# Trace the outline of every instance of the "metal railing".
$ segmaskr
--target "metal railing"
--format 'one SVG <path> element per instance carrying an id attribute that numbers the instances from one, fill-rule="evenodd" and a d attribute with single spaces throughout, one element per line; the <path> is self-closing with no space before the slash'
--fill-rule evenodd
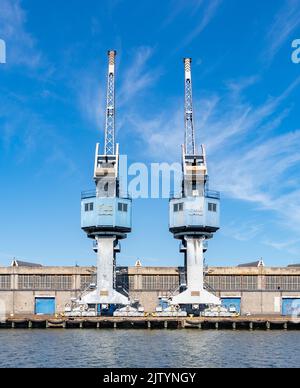
<path id="1" fill-rule="evenodd" d="M 217 191 L 207 190 L 205 192 L 205 197 L 207 198 L 216 199 L 220 200 L 221 195 L 220 192 Z"/>
<path id="2" fill-rule="evenodd" d="M 97 196 L 97 191 L 98 190 L 95 189 L 91 190 L 83 191 L 81 194 L 81 198 L 82 200 L 86 199 L 90 199 L 98 197 Z M 125 192 L 119 191 L 119 196 L 117 196 L 121 199 L 131 199 L 131 197 L 127 191 L 127 193 Z M 108 196 L 107 194 L 107 198 L 110 198 L 109 194 Z"/>
<path id="3" fill-rule="evenodd" d="M 204 198 L 208 198 L 220 200 L 221 196 L 220 192 L 216 191 L 209 190 L 205 190 L 204 196 L 206 197 Z M 170 198 L 171 200 L 176 199 L 183 199 L 182 193 L 181 191 L 179 192 L 170 192 Z"/>
<path id="4" fill-rule="evenodd" d="M 96 191 L 95 189 L 93 190 L 83 191 L 81 194 L 81 199 L 85 199 L 94 198 L 96 197 Z"/>

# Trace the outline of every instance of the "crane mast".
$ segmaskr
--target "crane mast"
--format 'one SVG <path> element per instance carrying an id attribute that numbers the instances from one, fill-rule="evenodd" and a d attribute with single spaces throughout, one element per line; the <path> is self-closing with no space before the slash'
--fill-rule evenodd
<path id="1" fill-rule="evenodd" d="M 115 65 L 116 51 L 112 50 L 108 52 L 108 70 L 107 89 L 106 112 L 105 138 L 105 152 L 104 150 L 105 155 L 115 155 Z"/>
<path id="2" fill-rule="evenodd" d="M 185 151 L 186 155 L 196 155 L 196 148 L 195 135 L 193 119 L 193 106 L 192 85 L 191 66 L 191 62 L 192 62 L 191 58 L 184 58 L 185 76 Z"/>

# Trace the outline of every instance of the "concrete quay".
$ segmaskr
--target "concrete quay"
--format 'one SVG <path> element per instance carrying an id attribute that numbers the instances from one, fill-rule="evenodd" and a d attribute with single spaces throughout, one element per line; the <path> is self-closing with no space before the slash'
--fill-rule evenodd
<path id="1" fill-rule="evenodd" d="M 58 318 L 51 316 L 38 316 L 33 315 L 29 316 L 21 316 L 11 317 L 0 323 L 0 329 L 59 329 L 145 329 L 187 329 L 210 330 L 248 330 L 252 331 L 259 330 L 300 330 L 300 318 L 285 317 L 279 316 L 266 316 L 232 317 L 228 318 L 216 317 L 212 318 L 196 317 L 186 317 L 182 318 L 176 317 L 117 317 L 77 318 L 68 318 L 64 317 Z"/>

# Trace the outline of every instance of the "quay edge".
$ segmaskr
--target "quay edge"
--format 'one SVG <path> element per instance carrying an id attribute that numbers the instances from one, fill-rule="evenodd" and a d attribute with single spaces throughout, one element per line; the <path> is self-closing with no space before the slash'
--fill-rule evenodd
<path id="1" fill-rule="evenodd" d="M 4 321 L 0 323 L 0 329 L 51 329 L 55 328 L 66 329 L 158 329 L 189 329 L 212 330 L 286 330 L 300 330 L 300 319 L 293 319 L 292 317 L 272 316 L 231 317 L 230 318 L 184 317 L 110 317 L 84 318 L 76 318 L 72 319 L 64 317 L 57 318 L 52 316 L 46 316 L 42 317 L 36 316 L 32 316 L 22 317 L 18 317 L 8 318 Z"/>

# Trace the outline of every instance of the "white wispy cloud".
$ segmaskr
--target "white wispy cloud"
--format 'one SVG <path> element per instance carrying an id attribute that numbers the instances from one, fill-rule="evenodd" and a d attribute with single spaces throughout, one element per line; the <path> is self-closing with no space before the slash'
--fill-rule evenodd
<path id="1" fill-rule="evenodd" d="M 39 174 L 45 165 L 60 165 L 61 174 L 73 174 L 77 168 L 74 163 L 65 151 L 65 144 L 63 136 L 50 122 L 43 117 L 43 112 L 39 112 L 31 107 L 31 98 L 36 99 L 39 92 L 42 98 L 57 98 L 63 101 L 63 97 L 57 96 L 48 90 L 39 90 L 39 81 L 48 79 L 52 70 L 48 65 L 46 60 L 37 47 L 35 38 L 28 30 L 26 13 L 20 0 L 0 0 L 0 37 L 6 40 L 7 46 L 7 64 L 4 68 L 14 66 L 22 66 L 24 77 L 30 77 L 37 86 L 33 95 L 17 92 L 11 89 L 0 88 L 0 144 L 4 153 L 14 154 L 14 163 L 21 163 L 34 155 L 41 155 L 40 163 L 34 173 Z"/>
<path id="2" fill-rule="evenodd" d="M 263 225 L 256 222 L 252 222 L 249 221 L 242 223 L 232 222 L 226 225 L 222 228 L 222 232 L 224 235 L 229 237 L 242 242 L 251 240 L 255 238 L 261 233 L 263 229 Z"/>
<path id="3" fill-rule="evenodd" d="M 170 161 L 178 159 L 177 158 L 180 153 L 180 149 L 183 138 L 182 126 L 183 116 L 183 112 L 178 109 L 180 105 L 179 100 L 177 106 L 174 104 L 173 108 L 164 110 L 164 112 L 156 116 L 151 116 L 141 115 L 132 110 L 126 112 L 124 116 L 124 121 L 126 121 L 128 126 L 132 129 L 142 141 L 146 145 L 147 153 L 152 158 L 156 159 L 157 158 Z M 146 148 L 142 147 L 143 151 Z"/>
<path id="4" fill-rule="evenodd" d="M 117 66 L 116 79 L 116 101 L 118 113 L 122 110 L 126 111 L 131 109 L 131 103 L 136 98 L 141 99 L 155 84 L 163 72 L 161 67 L 150 66 L 149 62 L 154 54 L 154 48 L 143 46 L 134 49 L 132 59 L 124 67 L 122 62 Z M 90 69 L 75 76 L 77 80 L 75 83 L 78 96 L 79 108 L 83 116 L 93 125 L 97 128 L 104 129 L 105 117 L 105 103 L 107 82 L 103 75 L 106 77 L 106 61 L 103 61 L 102 69 L 97 71 Z M 117 128 L 121 127 L 125 116 L 117 114 Z"/>
<path id="5" fill-rule="evenodd" d="M 247 99 L 245 90 L 261 80 L 257 76 L 250 77 L 228 82 L 228 91 L 222 94 L 209 94 L 195 102 L 197 136 L 207 147 L 211 186 L 221 191 L 226 197 L 248 202 L 253 204 L 258 212 L 272 212 L 274 220 L 279 226 L 292 231 L 295 235 L 300 235 L 300 177 L 297 172 L 300 168 L 300 156 L 299 152 L 300 136 L 300 128 L 284 128 L 283 123 L 294 106 L 286 101 L 300 84 L 300 77 L 290 84 L 278 97 L 267 97 L 264 103 L 258 106 Z M 183 113 L 183 102 L 181 98 L 171 106 L 164 108 L 166 112 L 151 118 L 134 112 L 126 114 L 130 126 L 143 141 L 147 148 L 147 153 L 154 158 L 171 161 L 180 160 L 180 144 L 183 143 L 184 132 Z M 253 238 L 258 231 L 254 223 L 246 223 L 239 233 L 234 233 L 237 239 L 242 240 L 250 233 Z M 260 224 L 259 228 L 264 229 Z"/>
<path id="6" fill-rule="evenodd" d="M 85 73 L 82 72 L 76 76 L 76 82 L 74 83 L 77 93 L 79 108 L 84 118 L 88 120 L 89 123 L 97 128 L 103 129 L 105 117 L 105 110 L 106 84 L 100 76 L 104 71 L 104 66 L 103 68 L 103 72 L 99 72 L 97 75 L 94 71 L 90 71 Z"/>
<path id="7" fill-rule="evenodd" d="M 26 30 L 26 14 L 21 4 L 21 0 L 0 0 L 0 36 L 6 41 L 7 47 L 7 66 L 16 65 L 21 65 L 30 68 L 35 68 L 41 64 L 42 59 L 42 55 L 37 48 L 35 38 Z"/>
<path id="8" fill-rule="evenodd" d="M 40 164 L 37 164 L 34 173 L 39 174 L 40 172 L 45 174 L 45 165 L 60 165 L 60 171 L 62 175 L 69 174 L 73 174 L 77 170 L 74 161 L 70 158 L 66 152 L 66 143 L 64 138 L 51 123 L 47 122 L 40 113 L 34 111 L 29 107 L 25 106 L 28 104 L 28 97 L 20 95 L 17 96 L 9 92 L 2 93 L 0 88 L 0 147 L 6 155 L 14 154 L 14 163 L 21 163 L 38 154 L 40 158 Z"/>
<path id="9" fill-rule="evenodd" d="M 185 38 L 182 44 L 184 46 L 188 45 L 192 41 L 206 28 L 211 21 L 215 15 L 219 7 L 222 2 L 222 0 L 211 0 L 206 2 L 202 10 L 200 17 L 197 21 L 196 27 L 194 27 L 191 31 Z"/>
<path id="10" fill-rule="evenodd" d="M 242 78 L 237 80 L 235 79 L 230 80 L 226 82 L 226 84 L 228 88 L 234 96 L 240 97 L 242 92 L 251 86 L 256 84 L 260 79 L 261 78 L 257 75 L 253 75 L 253 76 L 246 77 L 242 77 Z"/>
<path id="11" fill-rule="evenodd" d="M 159 77 L 162 73 L 162 69 L 158 67 L 153 67 L 149 66 L 149 61 L 153 55 L 154 49 L 151 47 L 142 46 L 134 50 L 134 54 L 131 62 L 129 66 L 121 72 L 121 84 L 119 89 L 118 96 L 119 106 L 123 106 L 129 101 L 139 94 L 153 86 Z"/>
<path id="12" fill-rule="evenodd" d="M 266 44 L 267 48 L 263 55 L 270 63 L 276 55 L 287 40 L 300 25 L 300 4 L 299 0 L 286 0 L 283 5 L 275 16 L 271 27 L 269 27 L 266 39 Z"/>
<path id="13" fill-rule="evenodd" d="M 267 239 L 262 242 L 266 245 L 276 250 L 280 251 L 284 251 L 293 255 L 297 255 L 299 254 L 299 250 L 297 246 L 297 243 L 298 245 L 300 241 L 299 239 L 280 241 L 274 241 Z"/>
<path id="14" fill-rule="evenodd" d="M 172 0 L 170 3 L 170 11 L 164 20 L 162 26 L 164 28 L 166 27 L 176 20 L 178 16 L 184 13 L 188 12 L 189 15 L 193 15 L 196 14 L 199 9 L 202 5 L 204 0 L 189 0 L 188 2 L 185 0 Z"/>
<path id="15" fill-rule="evenodd" d="M 180 25 L 180 20 L 189 22 L 190 28 L 186 30 L 183 30 L 183 39 L 179 43 L 178 47 L 172 52 L 174 53 L 188 45 L 201 34 L 213 19 L 223 1 L 223 0 L 174 0 L 170 2 L 170 11 L 164 19 L 160 28 L 164 29 L 176 21 Z"/>

